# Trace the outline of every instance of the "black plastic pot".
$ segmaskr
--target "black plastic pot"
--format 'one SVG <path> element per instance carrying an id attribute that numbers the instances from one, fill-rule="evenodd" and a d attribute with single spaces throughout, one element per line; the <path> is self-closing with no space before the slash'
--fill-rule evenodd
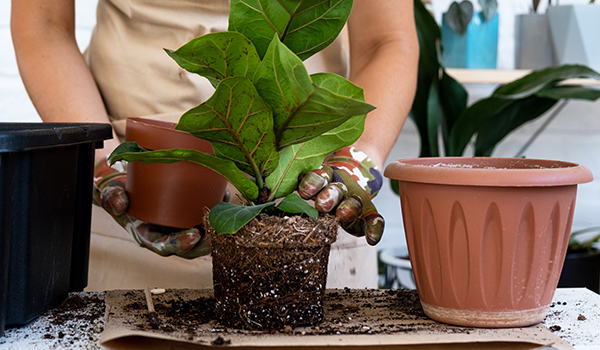
<path id="1" fill-rule="evenodd" d="M 600 293 L 600 250 L 596 249 L 590 250 L 592 251 L 584 250 L 567 253 L 558 285 L 558 287 L 585 287 L 597 293 Z"/>
<path id="2" fill-rule="evenodd" d="M 103 147 L 103 140 L 113 138 L 110 124 L 54 123 L 0 123 L 0 332 L 1 336 L 5 325 L 19 325 L 27 323 L 62 302 L 71 291 L 81 291 L 87 285 L 90 232 L 93 170 L 95 149 Z"/>

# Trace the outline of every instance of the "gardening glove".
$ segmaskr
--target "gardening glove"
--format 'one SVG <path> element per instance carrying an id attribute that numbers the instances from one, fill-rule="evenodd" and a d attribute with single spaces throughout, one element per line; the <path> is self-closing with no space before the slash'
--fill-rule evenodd
<path id="1" fill-rule="evenodd" d="M 345 147 L 336 152 L 326 160 L 320 168 L 304 175 L 298 186 L 298 194 L 305 199 L 314 198 L 316 209 L 323 213 L 332 212 L 339 218 L 342 228 L 349 233 L 358 237 L 365 236 L 367 241 L 370 245 L 376 245 L 381 239 L 384 227 L 384 219 L 377 211 L 371 199 L 376 196 L 382 185 L 383 178 L 379 170 L 366 154 L 352 147 Z"/>
<path id="2" fill-rule="evenodd" d="M 138 244 L 162 256 L 176 255 L 187 259 L 191 259 L 210 254 L 208 240 L 201 226 L 183 230 L 179 229 L 150 224 L 132 217 L 127 214 L 129 202 L 125 189 L 126 175 L 126 170 L 122 163 L 116 163 L 112 168 L 104 158 L 95 164 L 94 179 L 94 193 L 93 202 L 105 209 L 134 239 Z"/>

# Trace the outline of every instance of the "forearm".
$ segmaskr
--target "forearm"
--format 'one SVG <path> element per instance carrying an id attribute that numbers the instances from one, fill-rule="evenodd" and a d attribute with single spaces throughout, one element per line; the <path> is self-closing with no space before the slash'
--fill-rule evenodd
<path id="1" fill-rule="evenodd" d="M 362 136 L 354 145 L 367 154 L 381 170 L 385 161 L 410 111 L 416 87 L 419 50 L 412 10 L 412 1 L 406 0 L 396 1 L 404 4 L 402 9 L 389 9 L 385 2 L 371 0 L 367 3 L 357 0 L 355 9 L 362 12 L 359 18 L 354 12 L 349 23 L 350 37 L 359 37 L 350 44 L 351 61 L 350 80 L 364 89 L 366 101 L 378 108 L 368 115 Z M 379 14 L 393 10 L 396 11 L 392 18 Z M 373 17 L 381 19 L 379 24 L 373 24 Z M 381 33 L 377 35 L 365 34 L 365 31 Z M 391 22 L 404 24 L 395 27 Z M 404 6 L 409 2 L 411 6 Z"/>
<path id="2" fill-rule="evenodd" d="M 59 21 L 51 16 L 47 17 L 40 17 L 36 15 L 38 10 L 32 10 L 33 14 L 30 18 L 27 14 L 29 8 L 20 1 L 13 1 L 12 7 L 11 28 L 18 66 L 26 89 L 36 109 L 43 121 L 48 122 L 90 122 L 109 123 L 109 119 L 99 91 L 80 51 L 75 40 L 73 25 L 68 20 Z M 104 155 L 118 143 L 116 139 L 105 142 L 105 150 L 98 152 Z M 68 8 L 65 12 L 72 11 Z"/>
<path id="3" fill-rule="evenodd" d="M 408 115 L 413 100 L 416 83 L 416 68 L 411 65 L 399 65 L 398 62 L 405 62 L 411 60 L 412 53 L 392 52 L 401 50 L 396 48 L 376 55 L 370 64 L 361 71 L 351 75 L 351 80 L 356 84 L 364 89 L 366 101 L 378 108 L 369 114 L 365 123 L 365 129 L 359 140 L 355 143 L 355 147 L 366 152 L 379 168 L 383 170 L 383 165 L 396 140 L 399 133 Z M 405 61 L 402 56 L 409 56 Z"/>

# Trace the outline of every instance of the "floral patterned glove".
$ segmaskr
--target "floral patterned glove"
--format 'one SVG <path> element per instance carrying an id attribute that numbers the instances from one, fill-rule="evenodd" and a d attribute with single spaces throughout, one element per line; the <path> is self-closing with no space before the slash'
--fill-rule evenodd
<path id="1" fill-rule="evenodd" d="M 207 238 L 202 227 L 197 227 L 183 230 L 179 229 L 155 225 L 138 220 L 126 214 L 129 202 L 125 189 L 126 175 L 126 169 L 117 169 L 118 163 L 111 167 L 106 160 L 96 162 L 94 174 L 94 203 L 104 208 L 121 226 L 127 230 L 138 244 L 162 256 L 176 255 L 187 259 L 191 259 L 201 256 L 208 255 L 210 251 Z"/>
<path id="2" fill-rule="evenodd" d="M 305 199 L 315 198 L 315 208 L 321 212 L 331 212 L 335 211 L 335 215 L 340 219 L 341 225 L 347 232 L 359 237 L 364 236 L 370 245 L 376 245 L 382 237 L 384 226 L 384 219 L 377 211 L 371 199 L 376 196 L 382 185 L 383 179 L 381 173 L 365 153 L 352 147 L 345 147 L 336 152 L 326 160 L 320 168 L 304 175 L 298 186 L 298 191 L 301 197 Z"/>

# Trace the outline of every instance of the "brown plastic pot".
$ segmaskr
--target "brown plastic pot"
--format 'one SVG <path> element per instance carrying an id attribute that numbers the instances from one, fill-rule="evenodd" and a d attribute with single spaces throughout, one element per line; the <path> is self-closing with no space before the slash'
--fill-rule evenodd
<path id="1" fill-rule="evenodd" d="M 567 247 L 574 212 L 577 184 L 592 181 L 592 174 L 585 166 L 559 161 L 513 158 L 417 158 L 397 161 L 388 165 L 384 173 L 386 177 L 399 180 L 400 197 L 409 254 L 421 303 L 426 314 L 432 319 L 451 324 L 480 327 L 515 327 L 540 323 L 545 317 L 557 286 Z"/>
<path id="2" fill-rule="evenodd" d="M 178 228 L 190 228 L 202 224 L 206 208 L 211 208 L 222 200 L 226 190 L 227 182 L 224 178 L 215 172 L 201 165 L 185 161 L 168 164 L 147 164 L 136 161 L 128 163 L 126 189 L 130 202 L 128 214 L 135 218 L 154 224 Z M 212 153 L 212 148 L 209 142 L 195 137 L 188 133 L 174 129 L 175 123 L 139 118 L 128 118 L 126 125 L 126 141 L 136 141 L 141 147 L 151 150 L 156 150 L 178 148 L 193 149 L 207 153 Z"/>

